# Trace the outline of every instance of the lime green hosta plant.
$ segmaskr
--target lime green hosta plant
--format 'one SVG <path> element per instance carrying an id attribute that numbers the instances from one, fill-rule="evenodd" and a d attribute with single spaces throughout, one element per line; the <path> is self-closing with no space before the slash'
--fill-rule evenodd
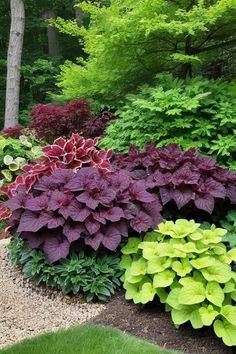
<path id="1" fill-rule="evenodd" d="M 213 226 L 207 229 L 201 229 L 200 225 L 191 220 L 180 219 L 175 222 L 167 221 L 160 224 L 158 229 L 147 234 L 142 241 L 138 238 L 129 238 L 127 243 L 122 249 L 122 257 L 120 265 L 125 272 L 122 278 L 123 286 L 126 291 L 126 299 L 144 304 L 153 300 L 156 294 L 166 307 L 166 311 L 170 311 L 173 322 L 177 327 L 186 322 L 190 321 L 194 329 L 212 325 L 217 336 L 221 338 L 226 345 L 231 346 L 236 345 L 236 274 L 231 268 L 231 263 L 236 260 L 236 247 L 228 251 L 226 247 L 221 241 L 227 230 Z"/>

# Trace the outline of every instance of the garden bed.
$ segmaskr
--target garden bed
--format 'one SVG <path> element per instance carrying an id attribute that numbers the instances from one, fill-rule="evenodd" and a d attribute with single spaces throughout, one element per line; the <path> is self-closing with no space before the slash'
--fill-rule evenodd
<path id="1" fill-rule="evenodd" d="M 135 305 L 132 303 L 125 300 L 123 292 L 119 292 L 106 306 L 106 310 L 101 312 L 99 315 L 91 320 L 93 323 L 112 326 L 117 328 L 129 334 L 151 341 L 159 346 L 178 350 L 190 354 L 232 354 L 236 352 L 233 348 L 227 347 L 214 334 L 212 328 L 206 328 L 199 330 L 194 329 L 189 325 L 183 325 L 177 331 L 171 321 L 170 314 L 165 312 L 164 307 L 157 304 L 147 305 L 143 307 Z"/>
<path id="2" fill-rule="evenodd" d="M 104 309 L 104 305 L 87 303 L 79 295 L 72 298 L 68 296 L 64 296 L 56 291 L 49 290 L 42 287 L 35 288 L 28 282 L 24 280 L 20 271 L 17 267 L 11 265 L 8 256 L 5 246 L 9 240 L 2 240 L 0 243 L 0 307 L 1 311 L 0 320 L 0 349 L 26 338 L 31 337 L 46 332 L 62 328 L 66 328 L 72 325 L 80 324 L 99 314 L 100 311 Z"/>

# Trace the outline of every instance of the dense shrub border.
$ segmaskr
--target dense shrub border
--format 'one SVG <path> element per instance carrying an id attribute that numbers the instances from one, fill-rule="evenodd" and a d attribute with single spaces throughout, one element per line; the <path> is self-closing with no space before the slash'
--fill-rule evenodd
<path id="1" fill-rule="evenodd" d="M 209 229 L 201 229 L 199 225 L 192 220 L 178 219 L 175 223 L 171 221 L 162 222 L 156 230 L 146 235 L 143 241 L 138 238 L 129 238 L 127 244 L 120 250 L 123 254 L 120 265 L 125 271 L 123 278 L 123 286 L 126 290 L 126 299 L 144 304 L 153 300 L 155 295 L 159 296 L 160 301 L 166 305 L 166 311 L 171 311 L 172 320 L 177 327 L 189 320 L 194 329 L 212 325 L 217 336 L 221 338 L 226 345 L 231 346 L 236 345 L 236 274 L 230 267 L 231 263 L 236 260 L 236 248 L 227 251 L 226 247 L 222 242 L 222 237 L 227 231 L 213 226 Z"/>
<path id="2" fill-rule="evenodd" d="M 119 267 L 120 257 L 117 253 L 109 254 L 97 254 L 94 252 L 87 253 L 83 251 L 71 253 L 66 259 L 60 260 L 57 264 L 53 265 L 47 263 L 44 253 L 39 250 L 33 250 L 28 247 L 25 241 L 17 237 L 12 237 L 8 249 L 12 263 L 20 265 L 25 278 L 28 278 L 38 285 L 43 284 L 51 288 L 55 288 L 60 290 L 65 294 L 73 293 L 74 295 L 80 293 L 84 295 L 86 301 L 99 300 L 104 301 L 108 301 L 115 291 L 120 285 L 120 277 L 123 272 Z"/>

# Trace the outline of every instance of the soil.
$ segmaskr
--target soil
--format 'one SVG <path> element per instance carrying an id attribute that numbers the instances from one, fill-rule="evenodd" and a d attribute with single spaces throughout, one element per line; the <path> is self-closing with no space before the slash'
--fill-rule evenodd
<path id="1" fill-rule="evenodd" d="M 175 328 L 171 320 L 170 314 L 165 312 L 163 307 L 164 306 L 158 303 L 146 306 L 138 306 L 125 300 L 123 292 L 119 292 L 109 303 L 106 304 L 106 309 L 97 316 L 93 318 L 90 322 L 98 324 L 107 325 L 118 328 L 127 333 L 150 341 L 160 346 L 165 348 L 178 350 L 190 354 L 236 354 L 236 349 L 225 346 L 222 341 L 215 336 L 213 330 L 210 328 L 196 330 L 189 325 L 183 325 L 178 329 Z"/>

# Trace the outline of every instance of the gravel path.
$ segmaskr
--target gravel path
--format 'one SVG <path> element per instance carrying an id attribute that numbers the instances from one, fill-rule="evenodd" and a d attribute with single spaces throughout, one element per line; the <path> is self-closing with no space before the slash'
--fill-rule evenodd
<path id="1" fill-rule="evenodd" d="M 11 266 L 6 249 L 7 240 L 1 240 L 0 243 L 0 349 L 26 338 L 31 337 L 49 331 L 56 330 L 60 328 L 65 328 L 76 324 L 80 324 L 99 314 L 105 308 L 103 304 L 86 304 L 80 296 L 71 298 L 55 291 L 49 291 L 42 288 L 34 288 L 30 283 L 23 279 L 20 271 L 15 267 Z"/>

